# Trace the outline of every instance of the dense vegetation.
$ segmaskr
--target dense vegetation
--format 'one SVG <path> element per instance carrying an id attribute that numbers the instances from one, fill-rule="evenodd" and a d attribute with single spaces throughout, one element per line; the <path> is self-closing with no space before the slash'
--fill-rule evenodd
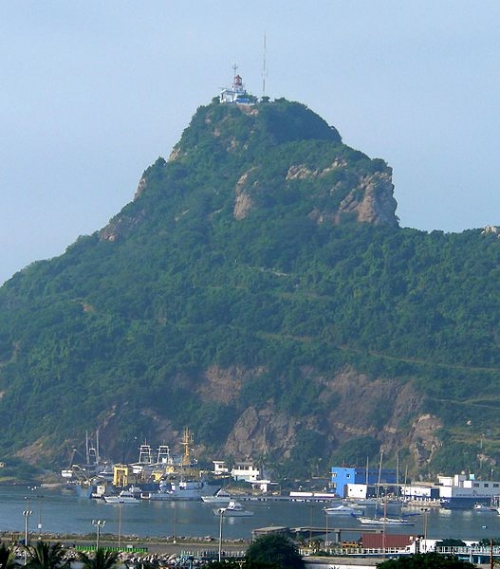
<path id="1" fill-rule="evenodd" d="M 264 567 L 279 569 L 303 569 L 306 565 L 298 550 L 297 546 L 287 537 L 277 534 L 270 534 L 261 536 L 251 543 L 247 549 L 245 559 L 246 563 L 251 567 L 259 568 Z"/>
<path id="2" fill-rule="evenodd" d="M 386 164 L 343 145 L 338 132 L 302 105 L 283 100 L 259 105 L 259 113 L 242 112 L 238 107 L 213 104 L 199 108 L 168 163 L 160 157 L 143 175 L 147 186 L 103 231 L 78 239 L 61 257 L 36 263 L 16 275 L 0 289 L 0 409 L 3 418 L 0 455 L 7 457 L 37 441 L 61 458 L 72 441 L 83 439 L 85 429 L 103 426 L 113 415 L 114 426 L 108 444 L 122 461 L 136 438 L 155 438 L 148 411 L 167 418 L 178 431 L 187 424 L 210 452 L 223 443 L 243 410 L 252 405 L 259 409 L 272 397 L 277 409 L 297 417 L 323 416 L 335 408 L 336 398 L 320 399 L 317 384 L 305 379 L 303 369 L 313 369 L 315 375 L 331 375 L 349 365 L 373 378 L 385 377 L 399 383 L 412 382 L 426 397 L 425 409 L 443 420 L 444 451 L 435 457 L 437 471 L 479 467 L 477 440 L 482 433 L 485 452 L 496 458 L 495 436 L 500 432 L 499 405 L 500 243 L 496 234 L 472 230 L 455 235 L 365 223 L 318 223 L 309 215 L 313 207 L 332 213 L 363 176 L 389 171 Z M 362 446 L 329 448 L 321 431 L 303 430 L 286 464 L 296 471 L 317 457 L 356 460 L 378 453 L 380 441 L 363 439 Z M 239 367 L 249 371 L 235 402 L 207 401 L 195 393 L 209 366 Z M 243 219 L 234 219 L 235 189 L 243 176 L 255 206 Z M 321 177 L 286 177 L 292 164 L 312 172 L 326 169 L 334 162 L 345 164 Z M 372 422 L 384 426 L 385 409 L 379 409 Z"/>

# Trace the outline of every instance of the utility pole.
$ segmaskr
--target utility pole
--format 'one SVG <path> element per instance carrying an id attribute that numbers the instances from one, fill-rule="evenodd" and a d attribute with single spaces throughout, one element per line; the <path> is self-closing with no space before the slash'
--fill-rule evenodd
<path id="1" fill-rule="evenodd" d="M 25 510 L 23 511 L 24 521 L 24 534 L 25 556 L 25 565 L 27 564 L 28 546 L 28 527 L 29 517 L 34 513 L 30 510 Z"/>
<path id="2" fill-rule="evenodd" d="M 104 526 L 106 522 L 102 520 L 95 519 L 91 522 L 94 527 L 96 527 L 96 550 L 99 549 L 100 536 L 101 530 Z"/>
<path id="3" fill-rule="evenodd" d="M 219 522 L 219 534 L 218 555 L 218 559 L 219 563 L 221 562 L 222 550 L 222 546 L 223 526 L 223 522 L 224 518 L 225 508 L 219 508 L 218 512 L 220 517 Z"/>

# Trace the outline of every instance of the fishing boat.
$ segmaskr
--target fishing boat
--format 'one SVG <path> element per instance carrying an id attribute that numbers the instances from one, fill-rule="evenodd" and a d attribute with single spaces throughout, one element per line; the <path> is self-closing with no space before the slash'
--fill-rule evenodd
<path id="1" fill-rule="evenodd" d="M 365 525 L 388 526 L 414 526 L 413 522 L 405 518 L 401 518 L 385 517 L 384 516 L 371 518 L 362 516 L 356 518 L 361 524 Z"/>
<path id="2" fill-rule="evenodd" d="M 232 498 L 232 497 L 228 492 L 221 488 L 213 495 L 202 495 L 201 498 L 204 503 L 214 504 L 219 505 L 228 505 Z"/>
<path id="3" fill-rule="evenodd" d="M 107 495 L 109 496 L 104 495 L 103 498 L 104 501 L 109 504 L 126 504 L 139 503 L 139 499 L 137 497 L 137 493 L 132 487 L 127 490 L 122 490 L 119 494 L 115 495 Z"/>
<path id="4" fill-rule="evenodd" d="M 326 515 L 331 516 L 363 516 L 365 511 L 354 506 L 344 504 L 340 504 L 340 505 L 332 507 L 327 507 L 323 509 Z"/>
<path id="5" fill-rule="evenodd" d="M 144 492 L 140 495 L 142 499 L 154 501 L 179 501 L 183 500 L 186 501 L 201 500 L 207 483 L 202 479 L 187 479 L 182 477 L 178 480 L 166 481 L 161 481 L 157 492 Z"/>
<path id="6" fill-rule="evenodd" d="M 142 499 L 154 501 L 186 501 L 201 500 L 202 495 L 207 493 L 206 487 L 207 483 L 196 463 L 191 457 L 192 435 L 187 427 L 184 431 L 182 443 L 184 450 L 182 458 L 178 467 L 171 471 L 168 464 L 168 472 L 161 480 L 157 491 L 144 492 L 140 495 Z"/>
<path id="7" fill-rule="evenodd" d="M 227 507 L 219 508 L 213 510 L 214 515 L 222 515 L 225 517 L 249 517 L 254 515 L 254 512 L 247 510 L 237 501 L 231 500 Z"/>

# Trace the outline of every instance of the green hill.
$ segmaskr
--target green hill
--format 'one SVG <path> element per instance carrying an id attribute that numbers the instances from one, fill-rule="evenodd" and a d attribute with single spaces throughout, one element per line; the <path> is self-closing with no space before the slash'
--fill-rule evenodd
<path id="1" fill-rule="evenodd" d="M 435 473 L 470 469 L 488 476 L 500 457 L 499 381 L 500 245 L 496 231 L 469 230 L 459 234 L 428 233 L 398 227 L 390 167 L 344 145 L 338 132 L 305 106 L 282 99 L 248 106 L 213 103 L 198 109 L 167 162 L 161 157 L 143 173 L 135 198 L 102 230 L 77 240 L 61 257 L 32 264 L 0 288 L 0 410 L 4 421 L 0 436 L 0 459 L 9 464 L 21 460 L 47 469 L 66 462 L 72 447 L 83 440 L 85 431 L 99 429 L 103 453 L 117 460 L 134 459 L 139 440 L 177 442 L 184 426 L 192 428 L 200 458 L 260 458 L 281 475 L 307 475 L 326 471 L 331 461 L 363 464 L 383 451 L 388 460 L 406 462 L 414 472 Z"/>

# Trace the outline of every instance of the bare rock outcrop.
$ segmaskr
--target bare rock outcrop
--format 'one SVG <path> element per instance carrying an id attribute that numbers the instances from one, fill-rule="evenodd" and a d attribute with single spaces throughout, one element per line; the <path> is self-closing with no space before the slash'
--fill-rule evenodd
<path id="1" fill-rule="evenodd" d="M 346 197 L 341 203 L 335 218 L 336 223 L 341 223 L 343 216 L 352 215 L 356 216 L 356 221 L 372 223 L 376 225 L 383 224 L 393 226 L 397 226 L 398 222 L 396 214 L 397 203 L 393 195 L 394 187 L 392 183 L 392 176 L 390 172 L 375 172 L 374 174 L 362 178 L 357 187 L 350 191 Z"/>

